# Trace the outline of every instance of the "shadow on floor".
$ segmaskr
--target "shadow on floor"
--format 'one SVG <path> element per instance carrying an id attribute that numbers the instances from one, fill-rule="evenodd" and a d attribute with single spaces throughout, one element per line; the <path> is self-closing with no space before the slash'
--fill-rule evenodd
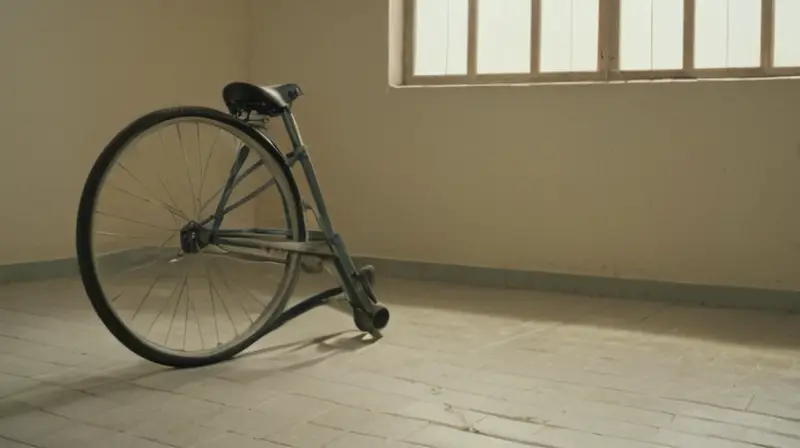
<path id="1" fill-rule="evenodd" d="M 225 378 L 235 374 L 236 380 L 247 383 L 312 367 L 341 354 L 356 351 L 370 345 L 372 341 L 355 331 L 341 331 L 320 336 L 256 349 L 240 354 L 229 360 L 209 366 L 190 369 L 176 369 L 158 365 L 142 360 L 126 367 L 102 370 L 81 380 L 70 382 L 62 386 L 42 383 L 33 385 L 13 394 L 13 399 L 0 399 L 0 420 L 18 415 L 36 411 L 67 407 L 74 403 L 93 398 L 106 398 L 108 394 L 123 392 L 134 393 L 138 390 L 166 391 L 171 389 L 163 384 L 159 387 L 148 385 L 148 379 L 172 375 L 173 386 L 178 387 L 205 380 L 212 377 Z M 241 363 L 247 363 L 248 358 L 258 358 L 256 368 L 241 369 Z M 301 356 L 293 357 L 293 353 L 304 352 Z"/>

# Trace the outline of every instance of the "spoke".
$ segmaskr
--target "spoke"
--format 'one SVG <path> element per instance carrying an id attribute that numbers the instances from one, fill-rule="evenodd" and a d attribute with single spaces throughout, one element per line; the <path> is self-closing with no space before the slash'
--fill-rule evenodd
<path id="1" fill-rule="evenodd" d="M 187 303 L 185 309 L 184 331 L 183 343 L 182 348 L 185 352 L 186 346 L 186 342 L 188 331 L 188 325 L 189 305 L 189 301 L 188 303 L 189 299 L 190 301 L 189 292 L 187 288 Z"/>
<path id="2" fill-rule="evenodd" d="M 196 321 L 201 344 L 201 350 L 205 350 L 205 346 L 203 334 L 202 330 L 200 326 L 200 319 L 195 306 L 194 305 L 193 301 L 189 300 L 189 304 L 191 305 L 193 313 L 195 316 Z M 188 290 L 187 292 L 187 297 L 188 295 Z"/>
<path id="3" fill-rule="evenodd" d="M 264 303 L 255 296 L 250 290 L 250 289 L 245 286 L 242 286 L 246 283 L 242 279 L 241 275 L 237 272 L 239 280 L 236 284 L 243 290 L 252 298 L 252 300 L 259 304 L 263 307 L 262 313 L 268 308 L 268 304 Z M 228 288 L 231 289 L 233 288 Z"/>
<path id="4" fill-rule="evenodd" d="M 187 221 L 191 221 L 182 211 L 171 206 L 163 202 L 156 200 L 156 201 L 140 196 L 121 188 L 111 185 L 110 188 L 112 189 L 131 196 L 140 200 L 160 207 L 164 209 L 172 215 L 172 216 L 181 218 Z"/>
<path id="5" fill-rule="evenodd" d="M 188 276 L 184 277 L 183 285 L 181 288 L 181 292 L 178 296 L 178 300 L 173 310 L 170 322 L 167 333 L 165 339 L 164 345 L 166 346 L 169 340 L 169 336 L 175 320 L 175 316 L 179 307 L 181 300 L 182 300 L 183 292 L 186 291 L 188 280 Z"/>
<path id="6" fill-rule="evenodd" d="M 202 331 L 200 327 L 199 317 L 190 296 L 190 289 L 192 288 L 187 288 L 186 295 L 187 293 L 187 303 L 185 317 L 185 322 L 183 346 L 182 350 L 186 351 L 186 338 L 188 334 L 188 330 L 189 324 L 188 322 L 189 312 L 190 305 L 195 316 L 198 329 L 199 337 L 200 335 L 201 350 L 203 350 L 205 346 L 203 339 Z"/>
<path id="7" fill-rule="evenodd" d="M 251 323 L 252 325 L 255 321 L 250 317 L 250 313 L 247 310 L 242 301 L 237 299 L 237 301 L 245 314 L 245 315 Z M 234 292 L 227 282 L 224 278 L 224 275 L 222 280 L 228 290 L 232 293 Z M 256 302 L 257 302 L 263 306 L 266 306 L 260 302 L 256 300 Z M 249 291 L 245 288 L 241 288 L 244 289 L 249 295 Z M 209 270 L 209 275 L 211 275 L 210 271 Z M 255 300 L 255 297 L 252 298 Z M 232 295 L 236 296 L 235 294 Z M 219 270 L 222 271 L 222 269 Z"/>
<path id="8" fill-rule="evenodd" d="M 114 277 L 118 277 L 126 273 L 130 272 L 144 269 L 149 267 L 165 259 L 169 259 L 174 257 L 174 255 L 162 255 L 157 257 L 153 260 L 141 266 L 135 266 L 116 273 Z M 156 249 L 161 250 L 177 235 L 173 234 L 161 243 L 161 245 Z"/>
<path id="9" fill-rule="evenodd" d="M 199 193 L 199 197 L 201 204 L 205 204 L 202 199 L 203 190 L 207 172 L 211 157 L 218 141 L 222 133 L 222 129 L 220 129 L 218 134 L 212 144 L 206 159 L 205 165 L 201 167 L 201 181 Z M 199 214 L 203 214 L 202 213 L 206 205 L 202 205 Z"/>
<path id="10" fill-rule="evenodd" d="M 185 311 L 184 328 L 184 333 L 182 350 L 186 350 L 186 340 L 188 332 L 188 320 L 190 300 L 190 289 L 187 284 L 186 294 L 187 302 Z"/>
<path id="11" fill-rule="evenodd" d="M 156 175 L 162 187 L 165 191 L 174 209 L 180 211 L 180 216 L 183 216 L 186 221 L 190 220 L 185 216 L 187 216 L 177 204 L 173 197 L 169 191 L 164 181 L 161 177 L 157 171 Z"/>
<path id="12" fill-rule="evenodd" d="M 250 193 L 241 199 L 232 204 L 227 207 L 221 212 L 223 217 L 224 216 L 243 205 L 268 189 L 275 184 L 275 180 L 276 179 L 272 178 L 263 185 Z M 216 215 L 214 214 L 199 222 L 202 226 L 215 219 Z"/>
<path id="13" fill-rule="evenodd" d="M 159 275 L 153 282 L 148 289 L 145 295 L 142 300 L 137 307 L 131 319 L 133 321 L 136 317 L 141 308 L 149 297 L 151 293 L 155 286 L 161 278 Z"/>
<path id="14" fill-rule="evenodd" d="M 153 327 L 171 299 L 171 298 L 175 293 L 178 289 L 180 283 L 176 283 L 176 286 L 168 297 L 164 304 L 161 308 L 153 321 L 150 325 L 146 334 L 145 333 L 145 337 L 149 335 Z M 184 282 L 187 274 L 184 269 Z M 182 294 L 182 288 L 178 295 Z"/>
<path id="15" fill-rule="evenodd" d="M 161 245 L 159 245 L 158 249 L 162 249 L 178 234 L 172 234 L 164 241 L 163 241 Z"/>
<path id="16" fill-rule="evenodd" d="M 190 190 L 192 196 L 193 206 L 193 214 L 196 218 L 198 212 L 197 207 L 198 205 L 194 190 L 194 186 L 191 175 L 190 170 L 188 159 L 184 145 L 181 131 L 180 127 L 180 123 L 176 123 L 176 128 L 179 142 L 181 150 L 182 151 L 186 169 L 187 178 L 189 182 Z"/>
<path id="17" fill-rule="evenodd" d="M 160 261 L 174 257 L 173 255 L 164 255 L 156 258 L 155 260 L 151 261 L 144 265 L 131 267 L 119 272 L 115 273 L 112 278 L 117 278 L 125 274 L 136 271 L 142 270 L 154 265 Z"/>
<path id="18" fill-rule="evenodd" d="M 236 180 L 233 184 L 233 189 L 237 186 L 248 176 L 253 173 L 256 169 L 264 164 L 263 160 L 259 160 L 252 165 L 243 172 Z M 221 194 L 225 187 L 224 184 L 207 200 L 202 204 L 200 212 L 201 214 L 211 203 L 215 198 Z M 213 215 L 202 222 L 206 223 L 213 220 Z"/>
<path id="19" fill-rule="evenodd" d="M 234 204 L 226 208 L 222 213 L 223 216 L 244 204 L 276 183 L 275 177 L 271 177 L 267 182 L 249 194 L 244 198 L 238 201 Z M 234 188 L 250 174 L 265 163 L 261 160 L 260 160 L 255 163 L 237 178 L 233 185 Z M 201 208 L 200 214 L 202 214 L 206 207 L 223 191 L 224 186 L 215 192 L 212 196 Z M 199 222 L 202 226 L 215 219 L 215 215 L 211 215 Z M 290 166 L 298 160 L 296 155 L 289 158 L 288 162 Z"/>
<path id="20" fill-rule="evenodd" d="M 94 231 L 94 233 L 107 236 L 113 236 L 123 238 L 137 239 L 146 240 L 153 238 L 154 237 L 135 235 L 131 235 L 113 232 L 99 231 Z"/>
<path id="21" fill-rule="evenodd" d="M 200 132 L 200 127 L 199 122 L 195 122 L 196 128 L 197 143 L 198 145 L 197 151 L 198 167 L 200 171 L 200 187 L 202 188 L 203 169 L 202 156 L 202 148 Z M 198 194 L 198 201 L 201 195 Z"/>
<path id="22" fill-rule="evenodd" d="M 210 287 L 216 292 L 225 311 L 232 325 L 235 334 L 235 338 L 239 336 L 238 330 L 234 321 L 233 320 L 227 305 L 216 287 L 213 283 L 213 280 L 207 266 L 205 266 L 206 272 L 209 281 Z"/>
<path id="23" fill-rule="evenodd" d="M 216 316 L 216 309 L 214 299 L 211 282 L 211 278 L 207 277 L 208 291 L 211 302 L 212 308 L 212 314 L 214 318 L 214 322 L 217 339 L 217 345 L 221 344 L 218 324 Z"/>
<path id="24" fill-rule="evenodd" d="M 177 204 L 174 198 L 171 194 L 160 174 L 159 164 L 156 164 L 156 175 L 162 187 L 167 194 L 168 198 L 174 207 L 182 212 L 182 210 Z M 166 154 L 166 147 L 163 139 L 162 128 L 159 128 L 157 132 L 159 139 L 162 151 L 162 153 Z"/>
<path id="25" fill-rule="evenodd" d="M 121 292 L 111 299 L 111 303 L 113 303 L 121 297 L 124 293 L 125 292 Z"/>
<path id="26" fill-rule="evenodd" d="M 131 177 L 134 181 L 140 185 L 155 199 L 155 203 L 165 208 L 169 211 L 171 207 L 167 204 L 160 200 L 156 194 L 148 187 L 141 182 L 127 167 L 120 162 L 117 162 L 117 165 Z M 115 186 L 113 186 L 110 188 L 127 193 L 135 197 L 142 199 L 144 199 L 131 193 L 126 190 L 123 190 Z M 182 214 L 178 208 L 177 212 Z"/>
<path id="27" fill-rule="evenodd" d="M 118 215 L 107 213 L 101 211 L 97 211 L 94 213 L 112 218 L 118 219 L 130 222 L 144 226 L 166 231 L 174 232 L 178 232 L 180 230 L 177 228 L 169 228 L 155 225 L 142 222 L 131 218 L 123 217 Z"/>
<path id="28" fill-rule="evenodd" d="M 250 150 L 247 146 L 241 145 L 237 151 L 236 158 L 231 168 L 222 194 L 216 210 L 211 231 L 213 235 L 219 228 L 222 222 L 224 216 L 225 205 L 230 198 L 234 187 L 234 183 L 241 169 L 249 155 Z"/>
<path id="29" fill-rule="evenodd" d="M 257 196 L 269 188 L 276 182 L 272 178 L 271 180 L 228 207 L 223 211 L 223 215 L 229 213 Z"/>

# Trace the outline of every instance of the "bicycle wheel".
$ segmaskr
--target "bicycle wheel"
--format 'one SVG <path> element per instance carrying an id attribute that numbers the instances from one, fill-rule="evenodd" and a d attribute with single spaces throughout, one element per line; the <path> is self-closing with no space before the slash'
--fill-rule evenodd
<path id="1" fill-rule="evenodd" d="M 213 226 L 229 234 L 266 233 L 288 241 L 304 242 L 308 237 L 297 186 L 278 149 L 256 129 L 218 110 L 196 107 L 163 109 L 141 117 L 118 134 L 99 156 L 87 179 L 80 201 L 77 224 L 77 251 L 81 277 L 92 306 L 108 330 L 131 351 L 152 362 L 175 367 L 193 367 L 220 362 L 247 348 L 261 336 L 259 332 L 284 310 L 299 276 L 300 255 L 255 248 L 221 246 L 208 236 Z M 219 224 L 214 218 L 221 211 Z"/>

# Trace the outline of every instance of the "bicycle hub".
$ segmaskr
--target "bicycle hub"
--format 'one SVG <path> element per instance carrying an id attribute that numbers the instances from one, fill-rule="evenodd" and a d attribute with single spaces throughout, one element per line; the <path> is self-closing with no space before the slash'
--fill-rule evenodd
<path id="1" fill-rule="evenodd" d="M 210 231 L 194 221 L 191 221 L 184 226 L 180 231 L 180 241 L 181 251 L 186 254 L 193 254 L 198 253 L 209 244 L 210 236 Z"/>

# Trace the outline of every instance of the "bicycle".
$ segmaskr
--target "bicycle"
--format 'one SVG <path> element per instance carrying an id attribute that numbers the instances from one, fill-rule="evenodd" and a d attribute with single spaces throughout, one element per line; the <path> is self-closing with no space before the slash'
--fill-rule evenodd
<path id="1" fill-rule="evenodd" d="M 297 84 L 265 86 L 233 81 L 221 91 L 227 112 L 205 107 L 176 107 L 157 110 L 134 120 L 111 140 L 94 163 L 83 189 L 78 212 L 76 240 L 79 269 L 83 286 L 96 314 L 117 340 L 136 354 L 152 362 L 177 368 L 196 367 L 228 360 L 289 321 L 317 307 L 340 299 L 348 304 L 357 328 L 378 340 L 389 321 L 389 311 L 377 301 L 373 288 L 374 273 L 372 267 L 357 268 L 340 235 L 334 230 L 315 170 L 291 108 L 303 92 Z M 301 272 L 320 273 L 326 268 L 337 277 L 339 286 L 316 294 L 287 309 Z M 267 134 L 267 124 L 274 118 L 281 118 L 293 148 L 284 154 Z M 292 169 L 299 163 L 315 205 L 304 200 Z M 278 280 L 272 295 L 254 291 L 255 285 L 265 284 L 269 280 Z M 222 185 L 204 200 L 205 184 L 215 177 Z M 169 188 L 189 184 L 190 194 L 177 195 Z M 307 211 L 315 217 L 319 230 L 308 229 Z M 177 175 L 169 177 L 162 170 L 182 164 Z M 186 148 L 191 141 L 197 143 L 197 157 L 190 156 Z M 233 158 L 219 168 L 210 161 L 228 157 Z M 264 194 L 277 191 L 278 200 L 266 201 Z M 234 200 L 245 185 L 254 189 Z M 129 154 L 136 149 L 144 149 L 140 158 Z M 213 320 L 213 327 L 203 330 L 200 326 Z M 181 349 L 168 347 L 172 341 L 181 344 Z M 133 173 L 137 167 L 145 169 L 138 176 Z M 221 274 L 239 277 L 232 282 Z M 170 152 L 168 143 L 176 144 Z"/>

